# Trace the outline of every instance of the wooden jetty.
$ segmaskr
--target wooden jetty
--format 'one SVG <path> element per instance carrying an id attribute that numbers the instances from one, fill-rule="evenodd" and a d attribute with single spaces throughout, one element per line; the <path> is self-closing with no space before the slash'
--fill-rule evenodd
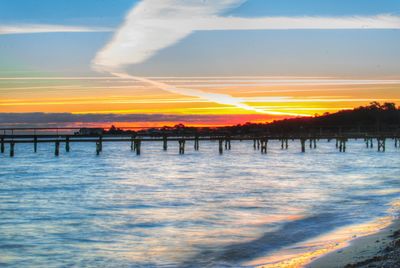
<path id="1" fill-rule="evenodd" d="M 223 154 L 224 150 L 230 150 L 232 146 L 231 141 L 252 141 L 254 150 L 260 150 L 261 154 L 268 154 L 268 141 L 278 141 L 282 150 L 287 150 L 290 143 L 299 143 L 302 153 L 306 153 L 307 143 L 308 141 L 310 150 L 316 149 L 319 140 L 335 141 L 336 149 L 340 152 L 346 152 L 348 139 L 363 139 L 367 148 L 374 148 L 374 142 L 378 152 L 385 152 L 387 139 L 393 140 L 394 147 L 400 148 L 400 135 L 392 133 L 373 133 L 375 134 L 361 133 L 320 134 L 306 133 L 301 133 L 294 135 L 271 135 L 267 134 L 263 135 L 237 135 L 233 136 L 223 135 L 186 135 L 156 134 L 152 135 L 146 134 L 91 134 L 62 134 L 59 129 L 45 128 L 39 129 L 34 129 L 0 129 L 0 151 L 3 155 L 6 150 L 6 144 L 9 149 L 9 156 L 14 158 L 15 152 L 15 146 L 18 144 L 33 144 L 33 152 L 37 152 L 38 144 L 49 143 L 54 144 L 54 155 L 59 157 L 61 144 L 65 147 L 65 152 L 70 152 L 71 148 L 71 143 L 93 143 L 96 154 L 99 155 L 103 152 L 103 143 L 116 142 L 120 142 L 129 144 L 132 151 L 140 156 L 142 148 L 142 143 L 151 142 L 158 142 L 161 144 L 160 149 L 167 151 L 169 142 L 176 142 L 179 148 L 178 153 L 182 155 L 185 154 L 186 141 L 193 141 L 195 151 L 200 150 L 200 143 L 208 141 L 218 141 L 218 154 Z M 48 133 L 38 133 L 40 130 L 48 130 Z M 65 128 L 60 130 L 74 130 L 76 128 Z"/>

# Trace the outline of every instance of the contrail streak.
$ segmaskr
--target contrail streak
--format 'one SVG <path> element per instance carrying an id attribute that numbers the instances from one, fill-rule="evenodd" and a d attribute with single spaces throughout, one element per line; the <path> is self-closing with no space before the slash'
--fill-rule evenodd
<path id="1" fill-rule="evenodd" d="M 123 78 L 127 79 L 131 79 L 152 85 L 158 88 L 171 93 L 188 96 L 196 97 L 212 102 L 219 104 L 235 106 L 236 107 L 245 110 L 263 114 L 278 115 L 301 116 L 308 116 L 306 115 L 299 114 L 280 112 L 272 111 L 268 111 L 250 106 L 242 102 L 242 99 L 233 97 L 229 95 L 224 94 L 210 93 L 199 90 L 183 88 L 178 87 L 160 82 L 141 77 L 134 76 L 124 73 L 115 73 L 114 71 L 113 75 Z"/>

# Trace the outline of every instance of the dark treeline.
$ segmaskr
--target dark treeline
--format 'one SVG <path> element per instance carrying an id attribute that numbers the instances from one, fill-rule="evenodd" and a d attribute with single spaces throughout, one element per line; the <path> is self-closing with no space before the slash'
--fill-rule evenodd
<path id="1" fill-rule="evenodd" d="M 162 135 L 259 135 L 268 134 L 268 135 L 312 133 L 317 134 L 347 133 L 351 132 L 358 133 L 374 133 L 385 132 L 396 133 L 400 132 L 400 108 L 396 107 L 394 103 L 387 103 L 381 104 L 377 102 L 373 102 L 367 106 L 363 106 L 350 110 L 345 110 L 334 113 L 326 113 L 320 116 L 308 117 L 300 117 L 275 121 L 268 123 L 248 123 L 224 127 L 187 127 L 182 124 L 179 124 L 172 127 L 153 128 L 136 132 L 134 131 L 124 131 L 113 126 L 105 133 L 112 134 L 121 134 Z"/>

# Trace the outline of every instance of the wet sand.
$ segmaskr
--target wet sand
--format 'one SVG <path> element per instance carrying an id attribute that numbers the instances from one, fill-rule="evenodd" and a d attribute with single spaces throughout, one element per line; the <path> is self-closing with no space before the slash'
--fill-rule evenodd
<path id="1" fill-rule="evenodd" d="M 370 267 L 382 267 L 393 268 L 400 267 L 400 220 L 398 219 L 393 224 L 377 233 L 373 234 L 353 240 L 348 247 L 342 248 L 318 258 L 305 267 L 310 268 L 336 268 L 343 267 L 347 268 Z"/>

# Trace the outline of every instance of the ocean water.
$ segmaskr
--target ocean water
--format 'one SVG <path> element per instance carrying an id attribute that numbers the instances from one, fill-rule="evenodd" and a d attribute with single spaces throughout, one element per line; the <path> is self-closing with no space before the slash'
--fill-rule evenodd
<path id="1" fill-rule="evenodd" d="M 61 150 L 60 157 L 54 157 L 54 144 L 39 144 L 38 152 L 34 154 L 32 144 L 16 144 L 15 158 L 9 158 L 8 151 L 0 156 L 0 267 L 232 267 L 247 266 L 254 259 L 275 254 L 281 250 L 347 226 L 369 222 L 378 218 L 398 215 L 398 209 L 390 205 L 400 197 L 400 149 L 394 148 L 393 141 L 387 141 L 386 153 L 378 153 L 375 148 L 367 149 L 361 140 L 348 142 L 346 153 L 338 153 L 334 143 L 320 140 L 316 150 L 307 149 L 305 154 L 300 153 L 300 141 L 289 142 L 289 150 L 281 150 L 279 142 L 269 142 L 267 156 L 253 149 L 252 142 L 232 141 L 232 149 L 219 156 L 217 142 L 200 142 L 200 152 L 193 151 L 193 143 L 187 142 L 185 155 L 179 155 L 177 143 L 171 141 L 167 152 L 162 151 L 162 144 L 158 142 L 143 143 L 140 157 L 130 151 L 130 143 L 104 143 L 102 155 L 96 156 L 94 143 L 72 143 L 69 154 Z"/>

